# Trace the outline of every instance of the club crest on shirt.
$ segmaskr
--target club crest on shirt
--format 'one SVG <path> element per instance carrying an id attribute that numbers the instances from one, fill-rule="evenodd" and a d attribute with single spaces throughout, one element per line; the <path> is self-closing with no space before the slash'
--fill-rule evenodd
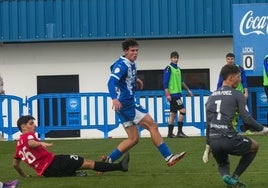
<path id="1" fill-rule="evenodd" d="M 120 68 L 116 67 L 118 68 L 115 68 L 114 73 L 119 73 L 120 72 Z"/>

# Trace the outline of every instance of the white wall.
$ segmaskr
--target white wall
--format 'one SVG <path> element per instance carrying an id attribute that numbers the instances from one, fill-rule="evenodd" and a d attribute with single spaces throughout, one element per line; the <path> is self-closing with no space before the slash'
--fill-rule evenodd
<path id="1" fill-rule="evenodd" d="M 79 74 L 80 84 L 80 92 L 107 91 L 106 85 L 110 70 L 109 69 L 110 65 L 115 61 L 122 52 L 121 47 L 121 41 L 90 41 L 88 42 L 72 42 L 50 43 L 35 43 L 13 44 L 3 44 L 0 48 L 0 72 L 4 80 L 4 87 L 7 94 L 23 97 L 36 95 L 37 89 L 37 76 L 44 75 L 52 75 Z M 180 39 L 158 40 L 139 40 L 140 49 L 139 56 L 137 61 L 138 65 L 138 69 L 163 69 L 169 62 L 169 55 L 171 51 L 176 50 L 179 52 L 180 56 L 179 66 L 182 68 L 210 68 L 211 90 L 215 89 L 219 73 L 221 66 L 225 64 L 225 54 L 232 50 L 232 38 L 200 38 L 198 39 Z"/>
<path id="2" fill-rule="evenodd" d="M 122 54 L 121 45 L 121 41 L 89 41 L 87 42 L 72 42 L 50 43 L 35 43 L 13 44 L 2 44 L 0 47 L 0 73 L 4 80 L 4 87 L 6 94 L 15 95 L 23 98 L 26 96 L 30 97 L 37 94 L 37 76 L 46 75 L 55 75 L 78 74 L 80 83 L 80 92 L 107 92 L 106 84 L 110 73 L 110 65 Z M 219 72 L 221 68 L 225 63 L 225 54 L 233 51 L 232 38 L 197 38 L 194 39 L 139 40 L 139 46 L 138 69 L 162 69 L 169 64 L 169 58 L 170 52 L 175 50 L 179 52 L 180 56 L 179 66 L 182 68 L 210 68 L 210 87 L 213 91 L 216 87 Z M 81 130 L 81 137 L 86 138 L 103 138 L 103 134 L 99 131 L 95 130 Z M 126 135 L 120 125 L 120 128 L 113 130 L 109 136 L 114 137 L 125 137 Z M 200 131 L 193 127 L 185 127 L 184 132 L 189 135 L 200 135 Z M 161 135 L 166 136 L 167 131 L 166 128 L 160 128 Z M 149 136 L 148 131 L 143 131 L 141 136 Z"/>

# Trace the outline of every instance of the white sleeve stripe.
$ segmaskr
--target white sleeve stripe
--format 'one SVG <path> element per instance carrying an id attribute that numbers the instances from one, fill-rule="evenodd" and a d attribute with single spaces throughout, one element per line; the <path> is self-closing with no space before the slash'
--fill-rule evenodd
<path id="1" fill-rule="evenodd" d="M 118 81 L 119 79 L 119 77 L 113 74 L 111 74 L 111 76 L 117 79 Z"/>

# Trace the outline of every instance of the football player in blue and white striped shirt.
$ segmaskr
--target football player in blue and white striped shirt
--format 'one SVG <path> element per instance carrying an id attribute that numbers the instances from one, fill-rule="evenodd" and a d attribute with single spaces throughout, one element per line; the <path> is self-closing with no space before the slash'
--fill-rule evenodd
<path id="1" fill-rule="evenodd" d="M 182 152 L 178 154 L 173 154 L 161 136 L 156 123 L 149 114 L 148 111 L 135 101 L 135 93 L 136 87 L 140 87 L 141 90 L 143 86 L 142 81 L 137 78 L 137 72 L 136 61 L 138 54 L 139 47 L 137 41 L 134 39 L 127 39 L 122 43 L 123 55 L 118 58 L 111 67 L 111 72 L 110 77 L 108 83 L 108 88 L 110 96 L 112 99 L 112 107 L 117 114 L 128 136 L 128 138 L 124 140 L 107 156 L 103 156 L 103 160 L 109 162 L 113 162 L 120 158 L 123 154 L 125 152 L 129 150 L 138 143 L 139 139 L 139 131 L 137 125 L 141 126 L 149 131 L 154 145 L 155 145 L 165 160 L 168 166 L 172 166 L 176 163 L 182 158 L 183 158 L 186 152 Z"/>

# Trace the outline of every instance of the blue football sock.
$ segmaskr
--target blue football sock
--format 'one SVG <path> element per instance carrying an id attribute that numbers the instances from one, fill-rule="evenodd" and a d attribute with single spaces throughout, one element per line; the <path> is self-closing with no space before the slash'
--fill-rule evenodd
<path id="1" fill-rule="evenodd" d="M 113 162 L 120 158 L 123 154 L 123 153 L 116 148 L 115 150 L 111 152 L 109 156 L 112 162 Z"/>
<path id="2" fill-rule="evenodd" d="M 162 142 L 164 143 L 161 143 L 158 147 L 158 149 L 162 155 L 165 159 L 171 155 L 172 154 L 168 147 L 166 143 Z"/>

